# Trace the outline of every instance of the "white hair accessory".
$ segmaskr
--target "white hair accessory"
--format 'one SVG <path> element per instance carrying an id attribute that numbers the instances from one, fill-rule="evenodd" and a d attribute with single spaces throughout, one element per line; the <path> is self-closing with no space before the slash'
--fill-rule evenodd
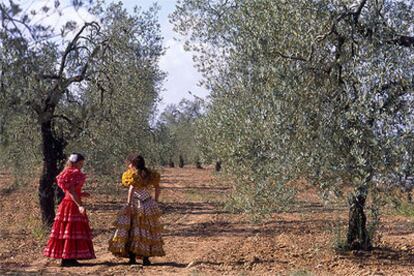
<path id="1" fill-rule="evenodd" d="M 69 162 L 70 160 L 71 162 L 76 163 L 78 159 L 78 155 L 76 154 L 71 154 L 69 158 Z"/>

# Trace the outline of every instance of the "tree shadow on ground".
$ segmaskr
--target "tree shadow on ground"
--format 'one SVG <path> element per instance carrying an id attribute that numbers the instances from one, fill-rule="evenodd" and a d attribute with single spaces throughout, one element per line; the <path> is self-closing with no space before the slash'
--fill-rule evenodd
<path id="1" fill-rule="evenodd" d="M 175 214 L 190 214 L 194 215 L 209 214 L 229 214 L 229 212 L 221 209 L 219 204 L 214 202 L 210 203 L 200 202 L 190 202 L 182 203 L 170 202 L 168 203 L 160 203 L 159 205 L 162 210 L 164 214 L 174 213 Z"/>
<path id="2" fill-rule="evenodd" d="M 111 225 L 106 228 L 102 229 L 100 228 L 95 228 L 92 230 L 93 236 L 94 239 L 102 235 L 108 236 L 108 240 L 109 238 L 109 236 L 114 233 L 115 229 L 115 227 Z"/>
<path id="3" fill-rule="evenodd" d="M 253 224 L 248 221 L 242 222 L 244 221 L 231 222 L 224 220 L 212 221 L 196 223 L 174 223 L 169 225 L 170 229 L 163 235 L 168 236 L 195 237 L 223 237 L 227 236 L 236 237 L 247 237 L 258 234 L 261 236 L 276 236 L 282 234 L 291 234 L 300 235 L 318 233 L 325 230 L 328 230 L 329 225 L 333 225 L 334 221 L 325 219 L 309 219 L 304 221 L 292 220 L 276 220 L 262 224 Z"/>
<path id="4" fill-rule="evenodd" d="M 126 205 L 125 204 L 124 202 L 112 201 L 108 201 L 106 202 L 97 202 L 92 205 L 88 208 L 90 211 L 113 211 L 115 212 L 121 210 L 122 207 Z"/>
<path id="5" fill-rule="evenodd" d="M 18 190 L 18 189 L 17 185 L 11 185 L 11 186 L 3 188 L 0 188 L 0 197 L 6 197 L 10 195 L 16 191 Z"/>
<path id="6" fill-rule="evenodd" d="M 237 266 L 245 266 L 246 264 L 250 265 L 257 264 L 286 264 L 289 262 L 284 260 L 270 259 L 266 260 L 257 257 L 251 260 L 240 260 L 228 262 L 222 262 L 203 260 L 199 261 L 194 265 L 200 265 L 200 264 L 204 265 L 213 266 L 220 266 L 224 264 L 228 265 Z"/>
<path id="7" fill-rule="evenodd" d="M 0 275 L 17 275 L 21 276 L 28 275 L 39 275 L 39 271 L 33 272 L 32 272 L 21 270 L 14 269 L 0 268 Z"/>
<path id="8" fill-rule="evenodd" d="M 344 204 L 333 206 L 325 206 L 321 203 L 317 202 L 296 201 L 294 205 L 289 207 L 286 211 L 283 212 L 288 213 L 299 213 L 303 214 L 310 213 L 330 213 L 335 211 L 339 211 L 339 212 L 348 210 L 346 205 Z"/>
<path id="9" fill-rule="evenodd" d="M 404 222 L 399 222 L 399 224 L 389 225 L 382 225 L 380 231 L 388 233 L 387 234 L 387 236 L 402 236 L 412 234 L 414 233 L 414 226 L 412 222 L 410 221 L 406 221 Z"/>
<path id="10" fill-rule="evenodd" d="M 376 247 L 369 251 L 356 251 L 340 253 L 341 256 L 354 262 L 362 263 L 365 265 L 371 265 L 375 266 L 379 264 L 387 266 L 387 265 L 392 266 L 396 265 L 405 266 L 412 266 L 414 262 L 414 255 L 411 251 L 405 250 L 397 249 L 385 246 Z"/>
<path id="11" fill-rule="evenodd" d="M 212 191 L 221 192 L 230 190 L 230 188 L 226 187 L 205 186 L 193 186 L 189 185 L 191 186 L 181 187 L 162 187 L 161 190 L 169 190 L 190 191 L 196 191 L 200 190 L 205 191 Z"/>

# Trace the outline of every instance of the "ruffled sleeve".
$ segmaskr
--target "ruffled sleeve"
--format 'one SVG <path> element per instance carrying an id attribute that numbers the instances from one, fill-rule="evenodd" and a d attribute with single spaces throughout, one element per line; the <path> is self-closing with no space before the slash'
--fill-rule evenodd
<path id="1" fill-rule="evenodd" d="M 123 173 L 122 178 L 122 185 L 126 187 L 128 187 L 131 185 L 135 186 L 137 184 L 137 180 L 138 176 L 136 172 L 130 169 L 129 169 Z"/>
<path id="2" fill-rule="evenodd" d="M 159 186 L 160 179 L 160 175 L 158 172 L 150 170 L 150 176 L 148 180 L 149 181 L 143 181 L 143 180 L 137 171 L 130 169 L 129 169 L 123 173 L 122 178 L 122 185 L 125 187 L 133 186 L 137 188 L 146 187 L 150 185 L 154 186 L 155 187 Z"/>
<path id="3" fill-rule="evenodd" d="M 78 169 L 66 168 L 68 169 L 63 170 L 56 178 L 58 186 L 62 189 L 64 190 L 68 190 L 72 188 L 72 187 L 76 187 L 84 183 L 86 179 L 86 175 L 84 174 Z"/>

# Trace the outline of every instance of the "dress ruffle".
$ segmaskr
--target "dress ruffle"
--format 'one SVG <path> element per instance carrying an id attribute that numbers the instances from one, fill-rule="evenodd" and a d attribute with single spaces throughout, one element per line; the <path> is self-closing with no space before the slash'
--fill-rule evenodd
<path id="1" fill-rule="evenodd" d="M 139 194 L 136 193 L 134 198 L 135 203 L 133 208 L 129 212 L 127 206 L 123 207 L 118 214 L 115 224 L 116 230 L 109 242 L 109 249 L 114 255 L 122 257 L 128 257 L 128 253 L 131 252 L 139 256 L 144 256 L 148 257 L 157 256 L 164 256 L 163 243 L 161 233 L 163 228 L 159 221 L 159 219 L 161 212 L 156 202 L 150 197 L 143 201 L 139 200 Z"/>
<path id="2" fill-rule="evenodd" d="M 66 259 L 91 259 L 95 257 L 92 241 L 92 235 L 87 216 L 80 213 L 76 204 L 71 199 L 65 198 L 59 206 L 52 229 L 48 243 L 44 251 L 44 255 L 51 258 Z"/>

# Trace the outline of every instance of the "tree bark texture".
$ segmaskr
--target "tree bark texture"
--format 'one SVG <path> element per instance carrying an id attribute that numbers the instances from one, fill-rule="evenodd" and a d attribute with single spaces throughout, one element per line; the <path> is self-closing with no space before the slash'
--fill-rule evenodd
<path id="1" fill-rule="evenodd" d="M 61 168 L 62 160 L 64 157 L 64 152 L 65 144 L 62 140 L 56 139 L 53 132 L 51 120 L 47 120 L 41 123 L 42 150 L 43 154 L 43 168 L 41 178 L 40 176 L 39 188 L 38 192 L 40 205 L 42 218 L 43 223 L 48 226 L 52 225 L 55 215 L 55 193 L 60 193 L 60 199 L 63 193 L 60 189 L 58 191 L 55 184 L 55 179 Z"/>
<path id="2" fill-rule="evenodd" d="M 371 250 L 372 246 L 371 242 L 366 226 L 366 222 L 367 220 L 364 211 L 365 204 L 367 196 L 367 192 L 363 192 L 359 189 L 356 193 L 349 198 L 349 203 L 350 207 L 349 212 L 349 223 L 347 237 L 347 245 L 350 250 Z"/>

